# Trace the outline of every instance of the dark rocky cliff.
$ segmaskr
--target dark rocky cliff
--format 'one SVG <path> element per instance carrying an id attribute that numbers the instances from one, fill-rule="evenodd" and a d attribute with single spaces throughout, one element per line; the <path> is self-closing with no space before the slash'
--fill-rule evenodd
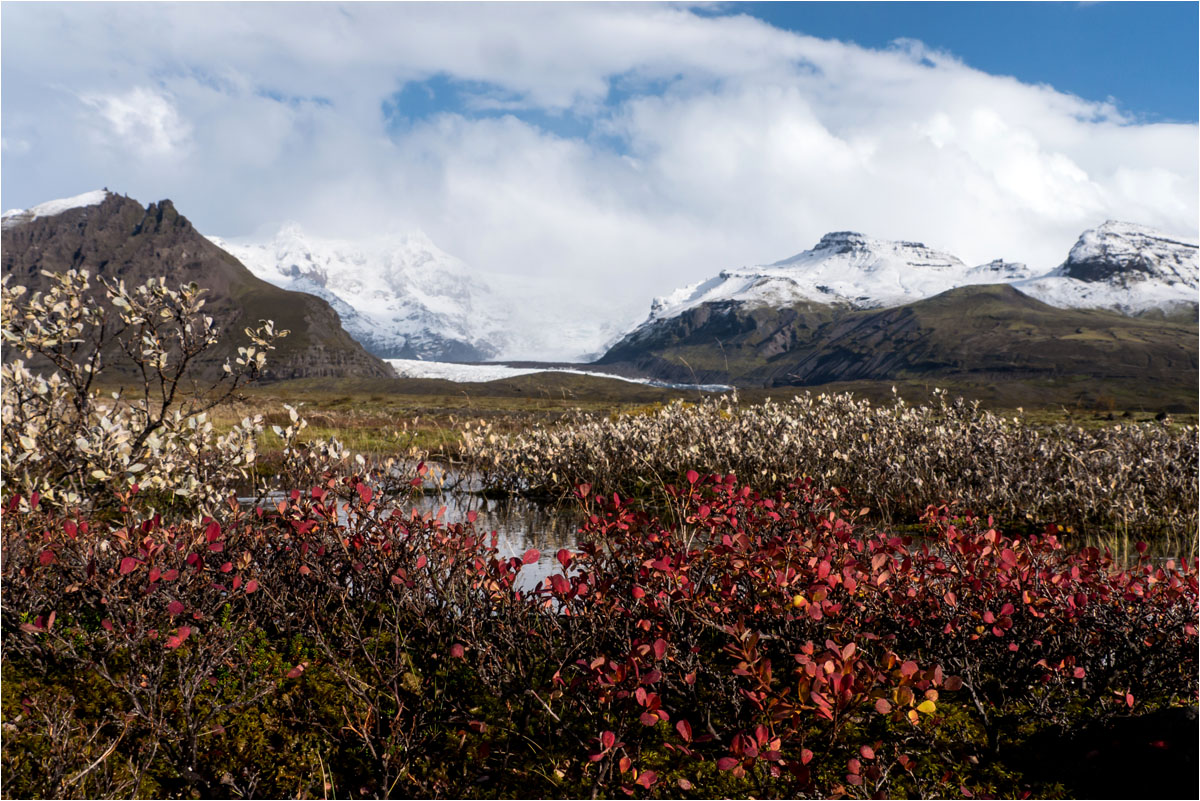
<path id="1" fill-rule="evenodd" d="M 264 378 L 273 379 L 321 377 L 389 377 L 395 374 L 388 365 L 369 353 L 345 332 L 334 309 L 325 301 L 312 295 L 279 289 L 253 276 L 238 260 L 204 238 L 168 199 L 143 207 L 138 201 L 110 193 L 100 205 L 73 208 L 61 213 L 4 226 L 0 265 L 11 283 L 40 289 L 45 279 L 40 272 L 61 272 L 72 268 L 86 270 L 94 276 L 125 281 L 131 287 L 162 276 L 172 286 L 193 282 L 207 290 L 205 311 L 219 321 L 227 335 L 201 367 L 212 370 L 246 341 L 242 330 L 268 318 L 291 332 L 270 355 Z"/>

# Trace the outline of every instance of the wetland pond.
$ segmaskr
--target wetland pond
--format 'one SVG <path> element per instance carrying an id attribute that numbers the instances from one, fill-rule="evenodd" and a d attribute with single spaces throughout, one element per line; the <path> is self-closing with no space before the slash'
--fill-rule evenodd
<path id="1" fill-rule="evenodd" d="M 474 511 L 477 516 L 473 526 L 478 534 L 487 535 L 494 531 L 497 535 L 497 557 L 504 559 L 514 557 L 521 558 L 530 548 L 539 550 L 539 560 L 523 567 L 517 584 L 517 589 L 530 590 L 549 575 L 560 572 L 561 568 L 555 557 L 560 548 L 574 549 L 578 542 L 578 531 L 584 520 L 583 510 L 569 497 L 558 504 L 538 502 L 518 497 L 488 498 L 480 493 L 478 483 L 448 471 L 440 473 L 441 480 L 426 483 L 427 491 L 391 505 L 404 516 L 414 509 L 421 514 L 429 513 L 447 523 L 466 522 L 468 513 Z M 285 499 L 283 493 L 268 493 L 260 503 L 272 504 Z M 256 505 L 257 498 L 245 496 L 238 499 L 244 506 Z"/>

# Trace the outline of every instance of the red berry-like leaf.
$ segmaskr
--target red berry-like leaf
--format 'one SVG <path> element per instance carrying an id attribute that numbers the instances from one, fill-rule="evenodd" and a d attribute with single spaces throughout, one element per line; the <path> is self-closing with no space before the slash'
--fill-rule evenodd
<path id="1" fill-rule="evenodd" d="M 640 773 L 635 783 L 640 785 L 648 789 L 657 781 L 657 775 L 655 771 L 649 770 L 645 770 Z"/>
<path id="2" fill-rule="evenodd" d="M 166 647 L 171 649 L 178 648 L 188 637 L 193 629 L 184 625 L 176 629 L 176 633 L 167 637 L 166 643 Z"/>

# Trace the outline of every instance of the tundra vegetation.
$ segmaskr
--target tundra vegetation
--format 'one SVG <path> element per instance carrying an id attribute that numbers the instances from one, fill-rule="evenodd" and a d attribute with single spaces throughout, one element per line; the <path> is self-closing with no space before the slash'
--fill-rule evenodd
<path id="1" fill-rule="evenodd" d="M 1183 527 L 1195 525 L 1195 434 L 1153 425 L 1035 434 L 967 405 L 869 407 L 844 395 L 744 408 L 722 401 L 608 419 L 592 416 L 509 436 L 474 428 L 464 433 L 463 455 L 493 490 L 566 494 L 584 515 L 577 546 L 556 551 L 548 575 L 537 550 L 506 558 L 470 512 L 460 521 L 405 510 L 428 476 L 427 466 L 356 460 L 338 442 L 302 442 L 305 422 L 293 409 L 277 429 L 281 458 L 272 499 L 240 504 L 230 491 L 263 480 L 256 448 L 267 424 L 251 416 L 219 435 L 206 415 L 261 367 L 278 332 L 263 322 L 210 388 L 185 387 L 187 367 L 216 335 L 192 289 L 106 287 L 107 315 L 84 300 L 88 277 L 74 274 L 33 297 L 4 286 L 3 339 L 19 358 L 3 366 L 3 794 L 8 797 L 886 797 L 1139 794 L 1149 772 L 1194 791 L 1195 724 L 1171 728 L 1197 695 L 1197 563 L 1193 555 L 1158 558 L 1141 542 L 1119 561 L 1100 548 L 1071 546 L 1066 528 L 1114 525 L 1122 503 L 1124 530 L 1183 540 Z M 96 377 L 118 353 L 138 367 L 140 388 L 116 399 L 96 392 Z M 1112 725 L 1152 720 L 1153 737 L 1115 742 Z"/>
<path id="2" fill-rule="evenodd" d="M 1141 537 L 1153 541 L 1170 554 L 1195 556 L 1198 519 L 1198 446 L 1196 426 L 1171 427 L 1158 422 L 1090 428 L 1064 423 L 1039 428 L 936 392 L 932 403 L 911 407 L 898 397 L 888 406 L 844 394 L 799 395 L 789 402 L 740 406 L 734 396 L 712 398 L 693 404 L 682 401 L 620 417 L 586 414 L 552 426 L 535 425 L 522 432 L 497 436 L 486 423 L 464 430 L 463 460 L 489 486 L 516 493 L 563 496 L 582 481 L 631 495 L 643 495 L 668 482 L 678 482 L 686 470 L 730 472 L 761 487 L 780 487 L 803 475 L 826 487 L 843 487 L 888 525 L 917 519 L 930 501 L 954 501 L 959 509 L 995 515 L 1009 527 L 1039 531 L 1054 523 L 1064 532 L 1102 542 L 1126 544 Z"/>

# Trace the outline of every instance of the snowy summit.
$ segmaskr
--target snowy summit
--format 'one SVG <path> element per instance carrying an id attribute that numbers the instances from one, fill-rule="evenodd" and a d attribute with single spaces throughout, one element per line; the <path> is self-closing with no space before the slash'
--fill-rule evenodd
<path id="1" fill-rule="evenodd" d="M 28 209 L 16 209 L 5 211 L 0 219 L 0 227 L 6 229 L 43 217 L 55 216 L 71 209 L 98 205 L 103 202 L 109 194 L 107 190 L 102 189 L 88 192 L 72 197 L 45 202 Z"/>

